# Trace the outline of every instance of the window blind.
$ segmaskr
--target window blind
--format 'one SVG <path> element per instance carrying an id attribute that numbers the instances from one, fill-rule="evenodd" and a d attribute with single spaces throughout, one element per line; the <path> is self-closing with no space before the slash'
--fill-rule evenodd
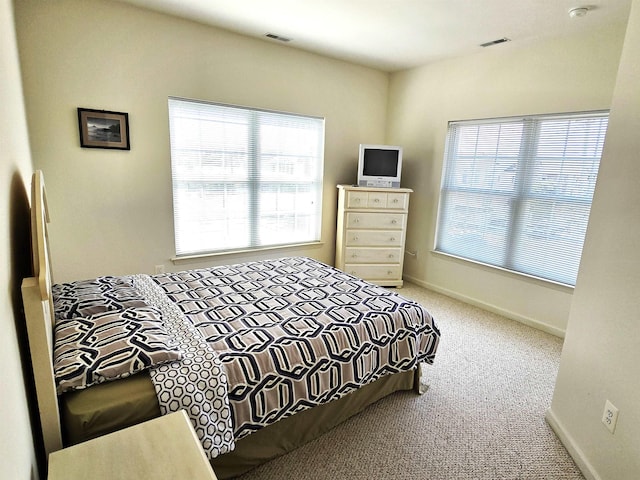
<path id="1" fill-rule="evenodd" d="M 176 255 L 187 255 L 315 241 L 320 240 L 324 141 L 324 119 L 319 118 L 182 99 L 171 97 L 169 101 L 169 111 Z"/>
<path id="2" fill-rule="evenodd" d="M 457 122 L 449 123 L 439 208 L 436 251 L 569 285 L 575 284 L 608 122 L 608 112 L 596 112 Z"/>

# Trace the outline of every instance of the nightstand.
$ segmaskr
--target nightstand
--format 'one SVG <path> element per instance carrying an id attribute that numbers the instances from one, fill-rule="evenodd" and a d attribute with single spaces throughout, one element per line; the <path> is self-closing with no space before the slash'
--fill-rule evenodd
<path id="1" fill-rule="evenodd" d="M 51 453 L 49 457 L 49 467 L 48 480 L 55 480 L 146 479 L 159 480 L 163 479 L 218 480 L 201 447 L 200 442 L 185 412 L 179 411 Z"/>

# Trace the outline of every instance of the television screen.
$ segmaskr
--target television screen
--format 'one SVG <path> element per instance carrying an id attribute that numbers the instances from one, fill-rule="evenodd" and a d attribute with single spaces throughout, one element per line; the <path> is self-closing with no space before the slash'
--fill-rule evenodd
<path id="1" fill-rule="evenodd" d="M 364 153 L 364 160 L 363 173 L 368 176 L 385 177 L 394 177 L 397 175 L 398 157 L 398 150 L 393 150 L 375 149 L 366 149 Z"/>

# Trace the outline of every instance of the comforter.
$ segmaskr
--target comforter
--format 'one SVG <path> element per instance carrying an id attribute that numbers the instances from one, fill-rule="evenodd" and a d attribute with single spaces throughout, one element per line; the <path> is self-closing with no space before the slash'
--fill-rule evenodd
<path id="1" fill-rule="evenodd" d="M 394 290 L 378 287 L 307 257 L 293 257 L 149 276 L 107 277 L 54 286 L 55 328 L 54 368 L 59 392 L 88 388 L 95 384 L 122 378 L 148 368 L 162 414 L 186 409 L 209 459 L 234 449 L 234 441 L 303 410 L 338 399 L 386 375 L 415 369 L 420 362 L 433 363 L 440 335 L 432 316 L 421 306 L 396 294 Z"/>
<path id="2" fill-rule="evenodd" d="M 151 276 L 152 280 L 194 328 L 203 353 L 213 352 L 223 367 L 221 385 L 226 379 L 233 438 L 239 439 L 262 427 L 311 407 L 337 399 L 385 375 L 416 368 L 419 362 L 433 363 L 440 334 L 431 315 L 421 305 L 397 295 L 394 291 L 370 284 L 329 266 L 305 257 L 294 257 Z M 213 433 L 210 444 L 218 444 L 216 455 L 233 448 L 229 432 L 208 429 Z M 175 400 L 162 401 L 162 382 L 166 382 L 167 375 L 152 375 L 163 407 L 172 412 L 171 401 L 178 410 L 181 405 Z M 174 364 L 166 364 L 156 370 L 168 370 Z M 227 417 L 222 413 L 218 421 L 224 423 Z"/>

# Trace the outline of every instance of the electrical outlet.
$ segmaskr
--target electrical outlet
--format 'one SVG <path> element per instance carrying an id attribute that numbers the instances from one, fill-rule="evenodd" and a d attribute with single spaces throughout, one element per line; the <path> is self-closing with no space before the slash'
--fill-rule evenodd
<path id="1" fill-rule="evenodd" d="M 602 422 L 612 434 L 614 433 L 616 426 L 618 415 L 618 409 L 608 400 L 606 400 L 605 406 L 602 418 Z"/>
<path id="2" fill-rule="evenodd" d="M 161 264 L 162 265 L 155 265 L 155 273 L 158 274 L 165 273 L 165 266 Z"/>

